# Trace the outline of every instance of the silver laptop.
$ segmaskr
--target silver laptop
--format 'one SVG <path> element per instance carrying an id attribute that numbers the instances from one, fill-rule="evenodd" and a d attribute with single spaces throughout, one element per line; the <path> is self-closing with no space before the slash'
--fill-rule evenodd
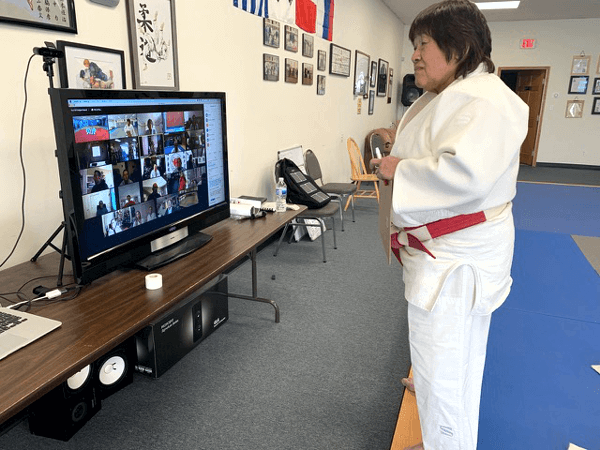
<path id="1" fill-rule="evenodd" d="M 53 330 L 61 326 L 61 322 L 51 319 L 24 312 L 3 307 L 0 307 L 0 360 L 19 349 L 38 339 Z"/>

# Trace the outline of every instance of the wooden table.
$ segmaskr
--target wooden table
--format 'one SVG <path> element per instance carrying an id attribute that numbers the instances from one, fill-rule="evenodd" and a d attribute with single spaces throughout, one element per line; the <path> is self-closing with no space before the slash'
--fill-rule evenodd
<path id="1" fill-rule="evenodd" d="M 154 291 L 145 289 L 145 272 L 138 270 L 118 270 L 92 282 L 73 300 L 32 308 L 32 313 L 62 321 L 62 327 L 0 361 L 0 425 L 5 422 L 87 365 L 93 362 L 137 332 L 208 282 L 249 255 L 253 263 L 253 278 L 252 295 L 228 294 L 232 297 L 271 303 L 276 308 L 276 322 L 280 319 L 276 303 L 256 296 L 256 248 L 306 208 L 301 206 L 297 211 L 289 210 L 284 213 L 272 213 L 261 219 L 243 221 L 226 219 L 202 231 L 214 237 L 207 245 L 189 255 L 154 271 L 163 276 L 163 288 Z M 30 295 L 36 285 L 52 285 L 58 272 L 59 254 L 53 253 L 40 258 L 35 262 L 27 262 L 0 272 L 0 284 L 2 292 L 16 291 L 26 282 L 36 277 L 50 276 L 44 279 L 32 281 L 22 291 Z M 70 266 L 65 270 L 64 285 L 73 281 Z"/>

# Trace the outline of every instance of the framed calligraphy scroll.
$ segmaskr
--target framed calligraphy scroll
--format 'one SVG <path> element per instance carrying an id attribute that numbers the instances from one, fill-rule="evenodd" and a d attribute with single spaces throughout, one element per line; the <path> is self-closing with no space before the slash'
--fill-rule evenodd
<path id="1" fill-rule="evenodd" d="M 127 10 L 133 70 L 133 88 L 140 89 L 178 90 L 179 86 L 175 16 L 175 0 L 127 0 Z"/>
<path id="2" fill-rule="evenodd" d="M 330 67 L 329 74 L 340 75 L 348 77 L 350 76 L 351 54 L 350 50 L 331 43 L 330 46 Z"/>
<path id="3" fill-rule="evenodd" d="M 0 0 L 0 21 L 29 26 L 50 29 L 72 33 L 77 33 L 74 0 L 56 0 L 49 2 L 42 0 Z"/>

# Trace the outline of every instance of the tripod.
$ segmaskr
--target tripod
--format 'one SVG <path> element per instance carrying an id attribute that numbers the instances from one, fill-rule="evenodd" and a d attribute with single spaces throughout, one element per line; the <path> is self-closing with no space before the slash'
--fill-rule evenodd
<path id="1" fill-rule="evenodd" d="M 62 221 L 60 225 L 45 243 L 41 247 L 35 255 L 31 258 L 30 262 L 35 262 L 47 247 L 50 247 L 57 251 L 60 255 L 59 271 L 57 279 L 57 286 L 62 286 L 62 280 L 63 276 L 65 259 L 72 259 L 66 254 L 67 242 L 67 233 L 65 221 Z M 49 79 L 50 88 L 53 89 L 53 75 L 54 77 L 53 65 L 55 62 L 55 56 L 63 57 L 52 51 L 52 49 L 38 49 L 34 49 L 35 54 L 43 54 L 43 70 L 46 72 Z M 53 239 L 63 230 L 62 248 L 59 248 L 52 243 Z M 51 44 L 45 43 L 49 46 Z"/>

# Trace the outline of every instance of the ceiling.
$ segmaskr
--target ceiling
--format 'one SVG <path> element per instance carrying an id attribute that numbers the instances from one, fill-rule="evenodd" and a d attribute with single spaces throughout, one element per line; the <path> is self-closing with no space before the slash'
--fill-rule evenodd
<path id="1" fill-rule="evenodd" d="M 488 22 L 511 21 L 538 20 L 578 19 L 593 18 L 600 18 L 600 0 L 522 0 L 518 9 L 498 11 L 483 11 Z M 410 24 L 419 12 L 429 6 L 440 0 L 382 0 L 400 19 L 405 24 Z M 483 2 L 487 0 L 477 0 Z"/>

